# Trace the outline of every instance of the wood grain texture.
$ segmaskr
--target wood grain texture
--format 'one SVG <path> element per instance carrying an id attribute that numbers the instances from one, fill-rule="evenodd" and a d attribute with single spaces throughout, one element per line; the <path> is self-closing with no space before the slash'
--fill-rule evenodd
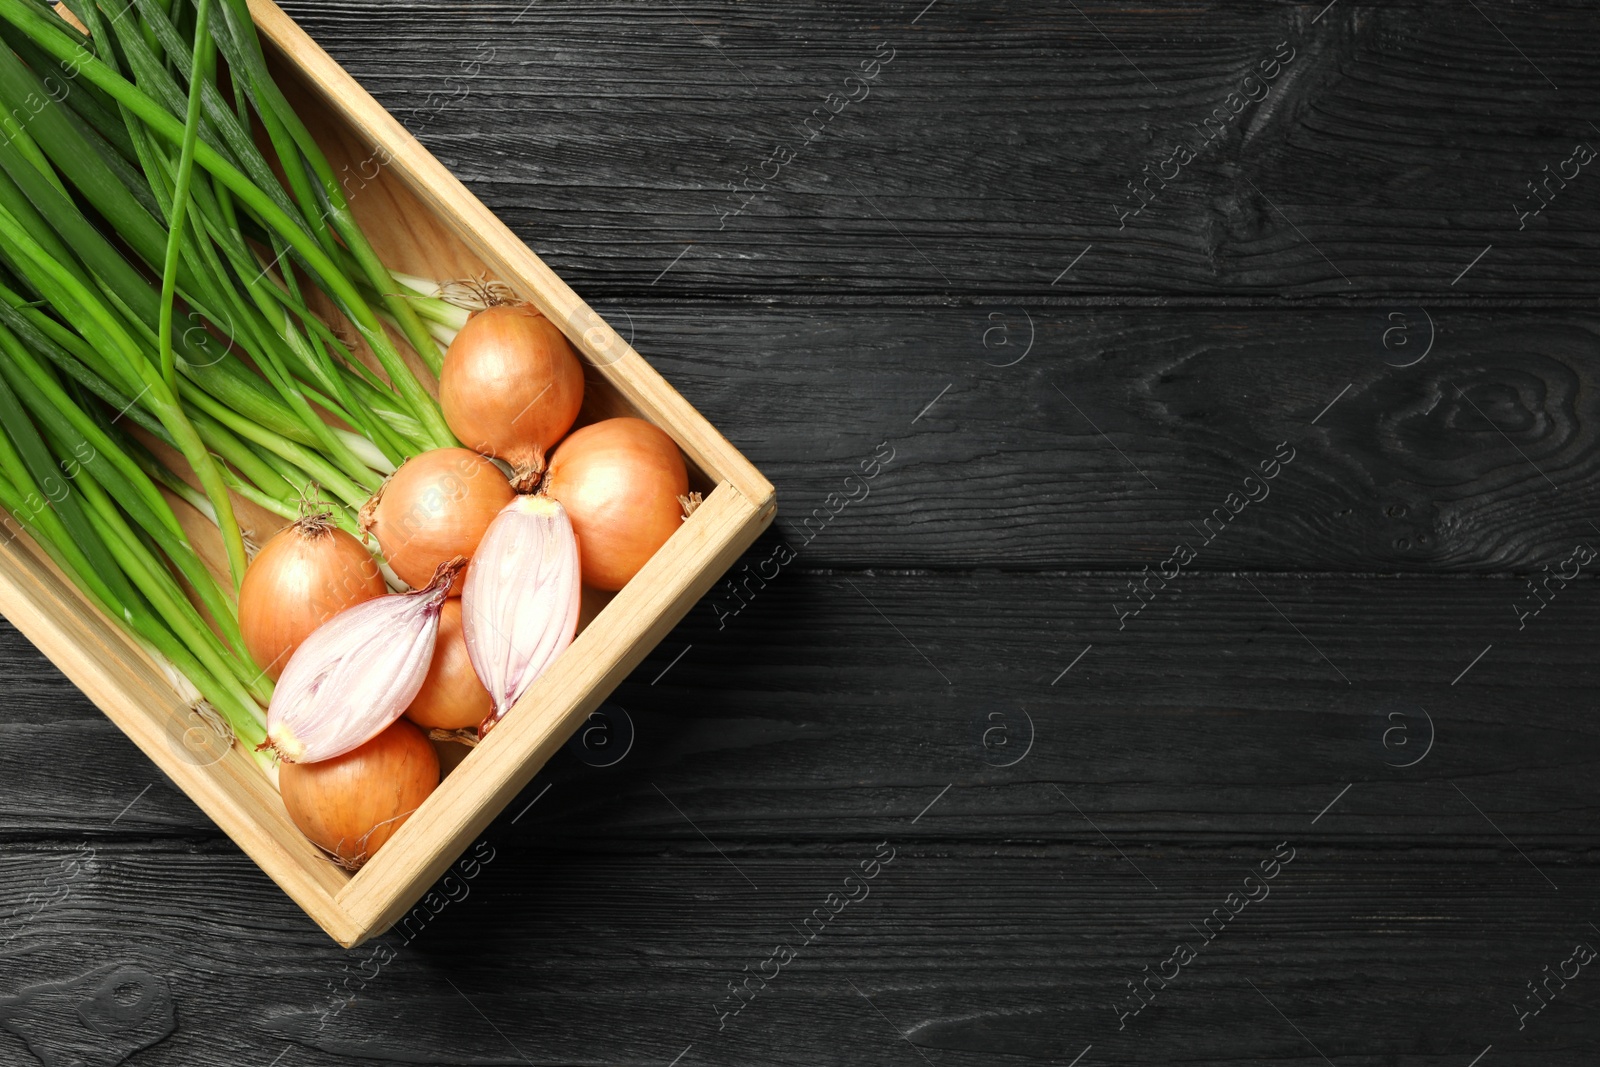
<path id="1" fill-rule="evenodd" d="M 133 1064 L 833 1064 L 1469 1067 L 1587 1067 L 1600 1051 L 1587 970 L 1520 1030 L 1515 1006 L 1593 930 L 1598 601 L 1586 569 L 1537 612 L 1529 584 L 1593 531 L 1596 215 L 1580 178 L 1520 232 L 1512 200 L 1600 111 L 1591 4 L 1284 3 L 783 5 L 774 3 L 385 5 L 296 2 L 287 9 L 768 476 L 785 500 L 780 522 L 682 622 L 616 691 L 638 734 L 624 759 L 564 747 L 481 836 L 493 859 L 436 885 L 429 912 L 350 954 L 331 945 L 23 641 L 0 626 L 0 918 L 4 993 L 122 958 L 168 978 L 180 1025 Z M 1174 134 L 1222 104 L 1249 66 L 1292 37 L 1293 73 L 1119 235 L 1113 207 Z M 878 83 L 723 231 L 729 191 L 883 40 L 898 50 Z M 1285 840 L 1297 857 L 1151 1006 L 1119 1030 L 1116 1004 Z M 727 983 L 759 968 L 882 840 L 897 858 L 724 1029 Z M 1135 616 L 1132 591 L 1286 439 L 1297 458 Z M 84 842 L 103 863 L 65 899 L 27 916 Z M 883 441 L 895 451 L 862 498 L 831 512 Z M 0 1061 L 28 1056 L 0 1030 Z"/>
<path id="2" fill-rule="evenodd" d="M 1049 781 L 1095 790 L 1100 809 L 1137 813 L 1122 832 L 1179 839 L 1240 832 L 1267 833 L 1309 806 L 1311 815 L 1349 780 L 1405 789 L 1435 774 L 1500 793 L 1501 826 L 1519 840 L 1584 843 L 1594 802 L 1584 787 L 1600 750 L 1600 726 L 1579 713 L 1600 679 L 1592 652 L 1600 633 L 1600 600 L 1581 578 L 1521 628 L 1512 604 L 1531 597 L 1513 580 L 1324 578 L 1272 575 L 1188 575 L 1121 627 L 1112 606 L 1131 602 L 1123 575 L 847 573 L 795 571 L 773 580 L 739 614 L 721 618 L 707 603 L 691 614 L 613 696 L 642 726 L 636 751 L 585 801 L 616 812 L 625 835 L 705 842 L 651 791 L 651 779 L 673 795 L 675 780 L 695 791 L 695 822 L 715 840 L 723 830 L 766 847 L 825 846 L 841 829 L 869 836 L 881 820 L 912 814 L 953 779 L 1034 798 L 1006 811 L 1011 833 L 1028 826 L 1044 834 L 1062 799 L 1049 793 Z M 18 667 L 9 687 L 17 691 L 18 722 L 8 721 L 6 828 L 21 835 L 48 832 L 75 817 L 73 795 L 51 799 L 60 771 L 26 757 L 52 728 L 69 732 L 86 766 L 101 761 L 144 768 L 59 680 L 29 690 Z M 1036 724 L 1036 745 L 1014 774 L 989 767 L 976 727 L 992 710 L 1011 715 L 1022 748 L 1020 710 Z M 1438 744 L 1416 773 L 1391 775 L 1383 764 L 1405 762 L 1404 746 L 1382 711 L 1409 701 L 1433 715 Z M 969 835 L 998 812 L 948 802 L 922 820 L 916 833 Z M 203 830 L 170 807 L 144 800 L 116 824 L 143 834 Z M 1490 833 L 1469 806 L 1403 823 L 1405 835 Z M 1337 825 L 1384 837 L 1383 801 L 1365 822 L 1361 789 Z M 81 717 L 62 723 L 38 721 L 65 699 Z M 1413 753 L 1425 746 L 1423 715 L 1412 710 Z M 38 657 L 19 644 L 7 656 L 42 671 Z M 129 798 L 155 777 L 147 770 L 124 783 Z M 573 844 L 590 832 L 587 819 L 574 819 Z M 1563 808 L 1574 822 L 1540 822 Z M 938 607 L 953 599 L 964 605 L 959 616 Z"/>
<path id="3" fill-rule="evenodd" d="M 1091 1042 L 1112 1062 L 1170 1063 L 1199 1046 L 1213 1063 L 1312 1061 L 1246 982 L 1253 982 L 1335 1061 L 1423 1063 L 1495 1046 L 1508 1063 L 1580 1063 L 1598 1047 L 1580 986 L 1520 1034 L 1510 1007 L 1522 984 L 1583 939 L 1595 879 L 1593 778 L 1600 736 L 1586 717 L 1600 609 L 1587 587 L 1556 601 L 1521 634 L 1489 628 L 1510 582 L 1199 576 L 1179 599 L 1108 635 L 1097 610 L 1107 578 L 794 573 L 775 582 L 724 630 L 694 614 L 663 647 L 693 646 L 679 663 L 649 662 L 616 694 L 640 733 L 627 760 L 602 770 L 561 755 L 483 835 L 492 859 L 432 918 L 392 932 L 349 957 L 335 951 L 172 790 L 160 783 L 106 828 L 151 775 L 85 708 L 69 727 L 71 763 L 108 768 L 93 813 L 61 810 L 57 769 L 13 760 L 4 885 L 40 886 L 79 842 L 90 841 L 105 869 L 29 922 L 15 940 L 19 980 L 69 969 L 65 947 L 92 935 L 100 952 L 166 969 L 185 1022 L 164 1055 L 188 1063 L 201 1046 L 290 1054 L 307 1063 L 663 1063 L 692 1043 L 701 1063 L 893 1062 L 911 1054 L 850 983 L 940 1063 L 1067 1062 Z M 884 839 L 897 851 L 864 901 L 846 911 L 723 1032 L 713 1006 L 746 965 L 753 969 Z M 1151 1009 L 1120 1032 L 1113 1006 L 1284 840 L 1297 858 Z M 1389 707 L 1428 708 L 1438 741 L 1413 769 L 1390 737 Z M 998 709 L 1019 732 L 1025 710 L 1036 728 L 1032 749 L 1013 767 L 996 766 L 979 733 Z M 36 751 L 47 728 L 23 724 L 0 731 L 6 753 Z M 224 1011 L 207 993 L 219 973 L 223 989 L 255 989 L 254 1003 Z M 958 628 L 934 602 L 963 595 L 981 626 Z M 360 997 L 330 1018 L 328 984 L 347 981 Z M 63 683 L 33 683 L 31 701 L 75 703 Z M 1486 634 L 1496 645 L 1457 686 L 1450 683 Z M 1092 637 L 1096 647 L 1055 686 L 1056 672 Z M 1422 745 L 1424 721 L 1412 710 L 1410 744 Z"/>
<path id="4" fill-rule="evenodd" d="M 1134 570 L 1159 563 L 1287 440 L 1297 453 L 1258 505 L 1252 504 L 1199 554 L 1192 567 L 1357 572 L 1532 572 L 1567 555 L 1577 540 L 1599 538 L 1594 511 L 1600 321 L 1588 314 L 1431 309 L 1389 304 L 1338 311 L 1064 310 L 998 300 L 951 308 L 904 308 L 830 302 L 728 307 L 625 302 L 600 306 L 695 404 L 784 489 L 779 529 L 810 566 L 982 567 Z M 886 440 L 896 457 L 864 490 L 858 465 Z"/>
<path id="5" fill-rule="evenodd" d="M 1600 82 L 1586 43 L 1596 29 L 1594 9 L 1571 3 L 1387 4 L 1281 4 L 1068 5 L 1039 2 L 925 5 L 749 2 L 575 4 L 494 0 L 442 21 L 428 0 L 393 3 L 291 3 L 287 8 L 489 205 L 592 302 L 661 289 L 690 296 L 808 292 L 1067 294 L 1107 301 L 1143 294 L 1340 300 L 1379 295 L 1522 298 L 1592 295 L 1600 227 L 1589 167 L 1526 222 L 1514 207 L 1583 140 L 1600 149 Z M 1208 145 L 1125 227 L 1117 214 L 1138 204 L 1127 183 L 1144 181 L 1179 143 Z M 1244 82 L 1286 40 L 1295 56 L 1257 102 L 1228 103 Z M 813 142 L 803 124 L 830 92 L 856 96 Z M 886 40 L 896 55 L 867 88 L 843 84 Z M 1209 142 L 1195 130 L 1220 106 L 1229 118 Z M 793 163 L 761 166 L 778 145 L 798 153 Z M 1456 285 L 1451 282 L 1491 243 L 1495 247 Z"/>
<path id="6" fill-rule="evenodd" d="M 1131 981 L 1166 957 L 1278 841 L 1184 852 L 1155 891 L 1104 845 L 995 849 L 982 863 L 901 849 L 865 901 L 850 907 L 723 1032 L 712 1007 L 727 981 L 766 958 L 872 844 L 843 843 L 837 855 L 771 861 L 754 868 L 763 890 L 729 885 L 716 855 L 631 860 L 580 856 L 528 842 L 503 846 L 464 900 L 449 906 L 411 943 L 392 935 L 381 942 L 394 954 L 375 974 L 366 951 L 350 955 L 270 923 L 245 923 L 202 901 L 226 887 L 241 905 L 266 905 L 242 864 L 207 850 L 167 857 L 131 845 L 100 851 L 101 874 L 19 936 L 9 969 L 21 985 L 85 966 L 66 949 L 74 928 L 93 923 L 101 951 L 167 977 L 179 1012 L 179 1031 L 135 1063 L 292 1062 L 307 1064 L 666 1064 L 682 1052 L 709 1064 L 898 1062 L 1067 1064 L 1092 1042 L 1101 1063 L 1159 1064 L 1198 1060 L 1230 1065 L 1322 1062 L 1294 1030 L 1295 1025 L 1336 1062 L 1465 1063 L 1491 1042 L 1502 1063 L 1579 1064 L 1595 1054 L 1591 998 L 1578 984 L 1518 1034 L 1510 1004 L 1544 964 L 1565 958 L 1584 928 L 1533 902 L 1534 890 L 1467 849 L 1381 853 L 1301 844 L 1268 899 L 1245 910 L 1161 998 L 1119 1034 L 1113 1006 Z M 13 854 L 5 868 L 40 879 L 59 864 L 59 854 Z M 329 994 L 347 981 L 359 999 L 335 1012 Z M 253 994 L 232 992 L 252 975 Z M 173 886 L 194 903 L 174 904 Z M 507 943 L 531 949 L 513 959 Z"/>

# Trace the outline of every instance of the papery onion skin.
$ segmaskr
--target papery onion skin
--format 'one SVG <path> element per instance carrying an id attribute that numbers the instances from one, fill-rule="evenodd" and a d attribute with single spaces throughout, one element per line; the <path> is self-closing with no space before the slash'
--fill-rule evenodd
<path id="1" fill-rule="evenodd" d="M 457 556 L 470 558 L 491 521 L 515 494 L 501 469 L 482 455 L 465 448 L 445 448 L 424 452 L 407 460 L 361 511 L 361 529 L 375 536 L 387 562 L 399 578 L 414 588 L 425 584 L 440 564 Z M 459 595 L 464 577 L 458 577 L 450 595 Z"/>
<path id="2" fill-rule="evenodd" d="M 267 542 L 250 563 L 240 588 L 238 602 L 238 623 L 248 654 L 271 680 L 279 679 L 296 649 L 324 622 L 345 610 L 386 593 L 386 587 L 376 561 L 355 537 L 333 526 L 324 516 L 309 515 L 285 528 Z"/>
<path id="3" fill-rule="evenodd" d="M 581 609 L 579 549 L 566 511 L 558 501 L 545 496 L 520 496 L 507 507 L 490 528 L 470 568 L 462 601 L 465 643 L 474 668 L 493 701 L 493 713 L 479 724 L 479 736 L 484 736 L 573 641 Z"/>
<path id="4" fill-rule="evenodd" d="M 368 741 L 401 716 L 419 692 L 432 660 L 440 613 L 450 586 L 466 562 L 459 557 L 440 566 L 428 586 L 414 592 L 374 598 L 334 617 L 312 634 L 294 654 L 274 691 L 267 711 L 267 746 L 274 750 L 284 763 L 315 762 L 339 756 Z"/>
<path id="5" fill-rule="evenodd" d="M 458 438 L 473 449 L 503 459 L 517 469 L 535 474 L 542 471 L 546 455 L 571 427 L 581 408 L 584 386 L 582 365 L 568 340 L 554 324 L 528 305 L 501 305 L 488 308 L 472 316 L 446 352 L 440 379 L 440 403 L 447 423 Z"/>
<path id="6" fill-rule="evenodd" d="M 677 497 L 688 494 L 688 473 L 680 450 L 670 436 L 652 424 L 636 418 L 619 417 L 583 426 L 565 439 L 551 456 L 546 492 L 565 506 L 577 536 L 585 584 L 604 591 L 620 590 L 683 523 L 683 506 Z"/>
<path id="7" fill-rule="evenodd" d="M 421 689 L 405 713 L 406 718 L 421 727 L 429 729 L 459 730 L 477 726 L 493 709 L 491 698 L 476 674 L 465 644 L 462 619 L 462 598 L 451 598 L 442 607 L 433 659 Z"/>
<path id="8" fill-rule="evenodd" d="M 359 868 L 384 844 L 437 786 L 441 777 L 437 752 L 420 729 L 404 720 L 395 722 L 373 738 L 344 755 L 316 763 L 284 765 L 279 772 L 280 793 L 291 818 L 302 833 L 351 871 Z"/>

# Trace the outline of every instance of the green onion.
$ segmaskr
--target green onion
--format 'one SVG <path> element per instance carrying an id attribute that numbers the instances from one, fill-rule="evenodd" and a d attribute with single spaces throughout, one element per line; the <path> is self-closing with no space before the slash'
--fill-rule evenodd
<path id="1" fill-rule="evenodd" d="M 297 518 L 303 500 L 330 498 L 334 524 L 358 534 L 357 511 L 400 463 L 424 450 L 457 445 L 436 400 L 389 332 L 390 326 L 434 373 L 469 311 L 443 298 L 434 282 L 387 270 L 355 219 L 332 166 L 271 76 L 246 0 L 63 0 L 89 34 L 60 19 L 42 0 L 0 0 L 0 505 L 67 577 L 155 660 L 225 718 L 242 744 L 257 746 L 272 686 L 244 648 L 234 596 L 249 559 L 234 502 L 240 499 L 280 519 Z M 212 572 L 190 531 L 214 525 L 227 561 L 226 575 Z M 329 323 L 313 311 L 325 297 L 343 318 Z M 345 326 L 352 326 L 377 363 L 368 367 Z M 219 59 L 227 64 L 231 90 L 219 84 Z"/>
<path id="2" fill-rule="evenodd" d="M 172 345 L 172 323 L 178 271 L 198 134 L 202 89 L 211 63 L 212 43 L 205 20 L 212 0 L 199 0 L 196 36 L 197 42 L 191 68 L 185 132 L 177 175 L 162 275 L 159 345 L 163 373 L 172 391 L 177 389 L 175 354 Z"/>

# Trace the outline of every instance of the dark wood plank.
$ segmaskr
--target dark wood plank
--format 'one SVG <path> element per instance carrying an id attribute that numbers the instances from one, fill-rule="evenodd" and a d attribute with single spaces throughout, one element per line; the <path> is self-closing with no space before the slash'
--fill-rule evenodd
<path id="1" fill-rule="evenodd" d="M 1600 729 L 1579 712 L 1600 677 L 1592 652 L 1600 632 L 1600 602 L 1587 578 L 1552 590 L 1550 605 L 1520 628 L 1514 605 L 1527 590 L 1515 581 L 1184 575 L 1134 615 L 1126 575 L 837 573 L 787 570 L 733 614 L 731 597 L 698 607 L 614 697 L 638 725 L 638 743 L 615 774 L 594 776 L 575 758 L 558 763 L 574 848 L 591 848 L 610 819 L 621 848 L 705 843 L 656 793 L 652 781 L 684 803 L 703 832 L 778 851 L 870 836 L 887 819 L 913 815 L 948 783 L 962 786 L 908 836 L 965 841 L 992 836 L 1053 838 L 1071 804 L 1048 787 L 1052 781 L 1084 793 L 1124 840 L 1225 842 L 1307 818 L 1350 781 L 1360 782 L 1336 825 L 1353 840 L 1450 838 L 1487 846 L 1504 841 L 1447 783 L 1457 780 L 1523 848 L 1548 847 L 1586 863 Z M 0 825 L 13 838 L 92 833 L 155 836 L 207 832 L 207 822 L 164 784 L 118 815 L 156 777 L 145 760 L 13 636 L 1 772 L 9 784 Z M 981 743 L 992 712 L 1017 736 L 1009 752 L 1025 751 L 1028 720 L 1036 741 L 1016 773 L 996 767 L 1003 745 Z M 1418 779 L 1433 779 L 1436 801 L 1397 815 L 1393 797 L 1419 794 Z M 59 748 L 75 782 L 103 766 L 99 779 L 63 790 L 63 766 L 36 758 L 44 747 Z M 1424 749 L 1430 715 L 1438 742 L 1418 771 L 1402 776 L 1390 768 Z M 537 826 L 551 809 L 539 806 L 526 819 Z"/>
<path id="2" fill-rule="evenodd" d="M 600 308 L 677 387 L 765 471 L 780 492 L 778 528 L 810 566 L 972 567 L 1137 569 L 1161 564 L 1177 542 L 1213 535 L 1191 567 L 1377 572 L 1414 571 L 1535 572 L 1566 557 L 1578 540 L 1599 538 L 1588 504 L 1595 482 L 1596 321 L 1591 315 L 1385 307 L 1327 311 L 1062 311 L 1014 302 L 915 309 L 826 304 L 754 308 L 621 302 Z M 1201 525 L 1245 491 L 1268 495 L 1226 524 Z M 1260 467 L 1286 442 L 1296 458 L 1263 487 Z M 866 484 L 861 471 L 885 441 L 893 460 Z"/>
<path id="3" fill-rule="evenodd" d="M 1496 1062 L 1523 1066 L 1584 1063 L 1599 1051 L 1584 976 L 1520 1033 L 1511 1006 L 1546 964 L 1558 967 L 1576 942 L 1597 940 L 1574 908 L 1552 907 L 1512 866 L 1462 851 L 1375 852 L 1309 843 L 1294 829 L 1232 846 L 1169 852 L 1159 876 L 1143 851 L 1131 856 L 1159 881 L 1155 890 L 1104 844 L 1053 848 L 992 844 L 981 860 L 907 848 L 886 820 L 898 851 L 859 903 L 847 906 L 809 946 L 794 930 L 874 845 L 844 841 L 832 855 L 739 862 L 760 880 L 752 891 L 713 853 L 616 859 L 552 848 L 535 837 L 491 837 L 495 860 L 409 941 L 398 932 L 348 954 L 288 918 L 247 862 L 208 850 L 161 853 L 129 845 L 99 849 L 98 872 L 78 879 L 70 895 L 38 914 L 8 947 L 7 989 L 79 975 L 103 959 L 165 979 L 176 1008 L 176 1032 L 132 1063 L 290 1062 L 318 1067 L 356 1062 L 460 1065 L 591 1064 L 663 1065 L 692 1047 L 682 1064 L 917 1063 L 918 1053 L 942 1064 L 1069 1063 L 1092 1043 L 1091 1063 L 1320 1064 L 1296 1027 L 1337 1063 L 1467 1063 L 1492 1042 Z M 1194 930 L 1287 837 L 1296 853 L 1263 900 L 1244 908 L 1153 1003 L 1119 1032 L 1116 1005 L 1181 942 L 1200 945 Z M 729 981 L 757 971 L 779 943 L 799 949 L 795 960 L 719 1033 L 717 1003 Z M 42 882 L 60 869 L 62 852 L 28 852 L 0 860 L 9 877 Z M 28 1062 L 13 1036 L 0 1031 L 6 1062 Z M 1592 876 L 1542 896 L 1594 891 Z"/>
<path id="4" fill-rule="evenodd" d="M 1587 165 L 1536 215 L 1528 183 L 1559 169 L 1580 141 L 1600 149 L 1600 80 L 1587 47 L 1598 26 L 1592 4 L 1486 1 L 1474 7 L 1341 2 L 1317 18 L 1321 4 L 1170 4 L 1159 9 L 1050 3 L 895 5 L 706 2 L 667 5 L 488 2 L 441 19 L 434 3 L 409 0 L 384 5 L 291 2 L 286 7 L 585 296 L 601 300 L 663 290 L 692 296 L 808 292 L 1071 294 L 1103 300 L 1141 294 L 1346 298 L 1401 293 L 1425 296 L 1584 297 L 1595 291 L 1600 225 Z M 816 137 L 801 126 L 831 91 L 858 96 Z M 869 87 L 843 84 L 882 43 L 895 54 Z M 1273 82 L 1244 81 L 1268 62 Z M 1195 160 L 1165 163 L 1183 143 Z"/>
<path id="5" fill-rule="evenodd" d="M 1199 576 L 1116 631 L 1112 576 L 788 573 L 720 629 L 713 612 L 697 611 L 617 695 L 639 737 L 616 766 L 594 769 L 565 753 L 487 833 L 476 875 L 448 886 L 458 899 L 352 955 L 335 949 L 173 790 L 126 743 L 11 637 L 0 755 L 6 790 L 0 914 L 15 918 L 10 988 L 82 974 L 85 958 L 133 964 L 167 978 L 182 1022 L 164 1054 L 183 1064 L 216 1049 L 267 1060 L 287 1047 L 300 1063 L 665 1063 L 692 1044 L 699 1063 L 893 1062 L 911 1056 L 890 1025 L 939 1062 L 986 1064 L 996 1052 L 1065 1064 L 1091 1043 L 1106 1062 L 1171 1063 L 1206 1048 L 1205 1063 L 1313 1062 L 1251 982 L 1337 1062 L 1467 1060 L 1491 1042 L 1509 1064 L 1577 1062 L 1600 1047 L 1582 984 L 1520 1032 L 1510 1005 L 1589 933 L 1586 901 L 1600 885 L 1591 842 L 1600 733 L 1582 712 L 1594 687 L 1600 604 L 1581 580 L 1517 632 L 1506 581 Z M 747 964 L 753 972 L 882 840 L 896 858 L 763 995 L 719 1032 L 717 1003 Z M 1115 1005 L 1174 949 L 1285 840 L 1297 857 L 1152 1007 L 1120 1031 Z M 1031 721 L 1034 742 L 1019 761 L 982 731 L 1000 721 L 1016 746 Z M 97 867 L 56 889 L 80 844 L 94 849 Z M 349 980 L 359 999 L 331 1014 L 328 984 Z"/>

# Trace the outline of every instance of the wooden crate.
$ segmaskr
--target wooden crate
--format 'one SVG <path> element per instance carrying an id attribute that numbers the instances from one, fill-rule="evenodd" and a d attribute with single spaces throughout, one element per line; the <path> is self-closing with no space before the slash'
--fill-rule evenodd
<path id="1" fill-rule="evenodd" d="M 516 795 L 564 741 L 697 602 L 772 520 L 776 502 L 771 484 L 533 253 L 270 0 L 250 0 L 275 72 L 343 178 L 351 206 L 385 263 L 398 270 L 439 278 L 486 275 L 504 282 L 564 330 L 585 360 L 587 394 L 580 423 L 624 413 L 650 420 L 670 434 L 688 457 L 693 485 L 706 494 L 704 502 L 635 578 L 614 597 L 586 593 L 584 625 L 569 650 L 360 871 L 351 875 L 327 859 L 292 824 L 271 781 L 238 745 L 219 757 L 199 755 L 184 742 L 195 721 L 163 675 L 118 628 L 65 581 L 24 535 L 0 545 L 0 612 L 39 648 L 337 942 L 352 947 L 399 920 Z M 209 535 L 208 555 L 215 556 L 215 530 L 194 525 L 197 540 Z"/>

